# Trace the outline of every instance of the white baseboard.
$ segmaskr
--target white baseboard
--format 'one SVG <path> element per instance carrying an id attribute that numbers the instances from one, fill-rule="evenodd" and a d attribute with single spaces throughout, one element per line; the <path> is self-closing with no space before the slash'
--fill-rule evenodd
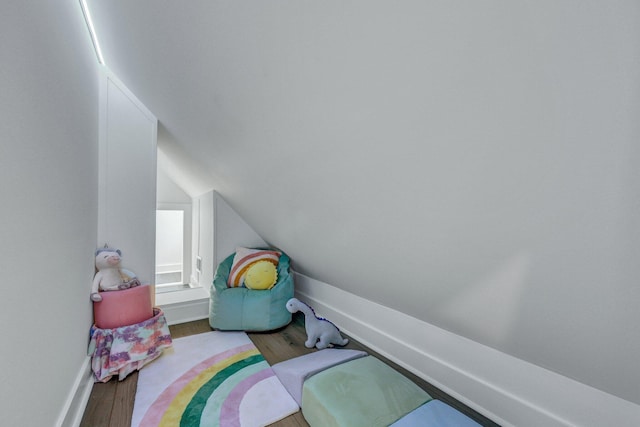
<path id="1" fill-rule="evenodd" d="M 318 314 L 334 322 L 347 334 L 432 384 L 485 416 L 504 426 L 640 426 L 640 406 L 447 331 L 430 324 L 295 272 L 296 296 L 313 306 Z"/>
<path id="2" fill-rule="evenodd" d="M 94 380 L 93 374 L 91 370 L 91 358 L 87 356 L 75 380 L 71 391 L 68 396 L 64 406 L 55 425 L 57 427 L 78 427 L 82 420 L 86 406 L 93 388 Z M 160 306 L 162 309 L 169 325 L 178 324 L 210 317 L 209 316 L 209 304 L 208 291 L 204 290 L 199 292 L 190 292 L 192 297 L 198 296 L 198 299 L 183 301 L 175 300 L 176 296 L 173 296 L 174 300 L 164 298 L 170 302 Z M 206 298 L 202 297 L 206 294 Z"/>
<path id="3" fill-rule="evenodd" d="M 65 404 L 55 425 L 57 427 L 78 427 L 82 420 L 94 383 L 94 378 L 91 369 L 91 358 L 87 357 L 83 363 L 65 403 Z"/>

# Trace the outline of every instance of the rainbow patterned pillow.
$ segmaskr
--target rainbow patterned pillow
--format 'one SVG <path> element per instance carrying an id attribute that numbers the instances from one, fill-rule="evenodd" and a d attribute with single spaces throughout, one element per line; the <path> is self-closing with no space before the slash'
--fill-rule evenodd
<path id="1" fill-rule="evenodd" d="M 255 263 L 259 261 L 268 261 L 277 266 L 279 261 L 280 252 L 272 250 L 267 250 L 251 249 L 240 247 L 236 249 L 236 251 L 231 268 L 227 284 L 228 287 L 239 287 L 243 286 L 246 273 L 249 268 Z"/>

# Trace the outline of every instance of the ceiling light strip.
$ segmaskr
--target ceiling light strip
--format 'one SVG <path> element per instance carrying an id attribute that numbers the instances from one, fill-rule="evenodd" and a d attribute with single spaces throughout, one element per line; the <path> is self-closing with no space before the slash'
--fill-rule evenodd
<path id="1" fill-rule="evenodd" d="M 98 42 L 97 35 L 95 31 L 91 17 L 86 0 L 80 0 L 80 3 L 83 14 L 89 31 L 96 55 L 100 64 L 105 65 L 105 62 Z"/>

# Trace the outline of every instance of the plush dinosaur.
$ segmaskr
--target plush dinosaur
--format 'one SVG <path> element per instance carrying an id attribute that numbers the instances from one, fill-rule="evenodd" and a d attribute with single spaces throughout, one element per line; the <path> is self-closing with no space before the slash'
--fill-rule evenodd
<path id="1" fill-rule="evenodd" d="M 348 339 L 342 337 L 338 328 L 333 323 L 326 319 L 317 317 L 312 307 L 301 301 L 295 298 L 291 298 L 286 304 L 287 310 L 291 313 L 295 313 L 299 311 L 303 313 L 305 317 L 305 328 L 307 335 L 307 340 L 304 345 L 308 348 L 313 348 L 314 346 L 318 349 L 322 349 L 336 345 L 343 346 L 348 343 Z"/>
<path id="2" fill-rule="evenodd" d="M 91 301 L 98 302 L 102 301 L 99 291 L 110 291 L 126 289 L 140 285 L 140 281 L 135 276 L 132 272 L 121 268 L 121 250 L 110 248 L 106 247 L 96 250 L 95 264 L 98 271 L 94 277 L 91 294 Z"/>

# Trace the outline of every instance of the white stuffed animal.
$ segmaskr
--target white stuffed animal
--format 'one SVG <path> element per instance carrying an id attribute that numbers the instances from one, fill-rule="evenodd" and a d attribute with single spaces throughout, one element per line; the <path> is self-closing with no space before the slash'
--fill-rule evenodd
<path id="1" fill-rule="evenodd" d="M 135 276 L 132 272 L 121 268 L 121 250 L 110 248 L 106 247 L 96 250 L 95 264 L 98 271 L 95 276 L 93 281 L 91 295 L 91 300 L 95 302 L 102 302 L 102 296 L 98 293 L 101 291 L 110 291 L 126 289 L 140 285 L 140 281 Z"/>
<path id="2" fill-rule="evenodd" d="M 300 311 L 305 315 L 305 328 L 307 335 L 307 340 L 304 345 L 308 348 L 313 348 L 314 346 L 318 349 L 322 349 L 336 345 L 343 346 L 348 343 L 348 339 L 342 337 L 338 328 L 333 323 L 326 319 L 317 317 L 312 307 L 301 301 L 295 298 L 291 298 L 286 304 L 286 308 L 290 313 L 294 313 Z"/>

